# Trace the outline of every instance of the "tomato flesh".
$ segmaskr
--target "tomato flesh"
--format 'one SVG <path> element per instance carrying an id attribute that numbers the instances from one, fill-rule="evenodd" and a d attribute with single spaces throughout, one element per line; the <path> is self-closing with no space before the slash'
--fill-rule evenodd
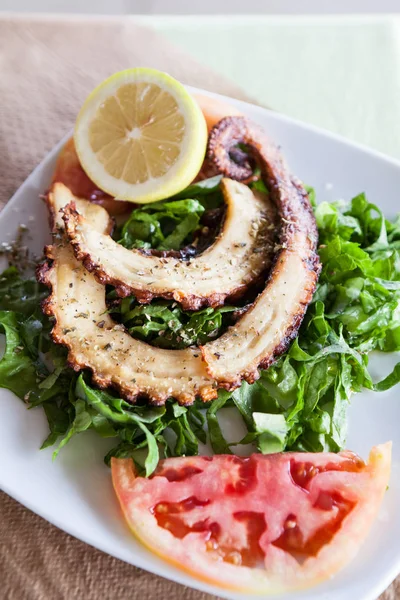
<path id="1" fill-rule="evenodd" d="M 150 509 L 155 516 L 159 526 L 171 532 L 175 537 L 180 539 L 193 532 L 205 532 L 205 546 L 207 551 L 215 553 L 224 561 L 237 565 L 255 566 L 265 556 L 259 544 L 259 540 L 266 527 L 264 515 L 249 511 L 242 511 L 234 513 L 233 517 L 239 521 L 244 522 L 247 528 L 247 543 L 245 547 L 240 549 L 220 543 L 221 528 L 218 523 L 205 520 L 196 522 L 191 526 L 186 525 L 181 515 L 200 506 L 206 506 L 209 502 L 199 500 L 195 497 L 190 497 L 181 502 L 175 503 L 165 502 L 159 503 Z"/>
<path id="2" fill-rule="evenodd" d="M 248 493 L 249 490 L 256 488 L 257 482 L 256 469 L 257 471 L 256 463 L 249 458 L 242 458 L 234 456 L 231 461 L 231 480 L 225 487 L 225 494 L 232 495 Z"/>
<path id="3" fill-rule="evenodd" d="M 273 545 L 286 551 L 291 553 L 296 559 L 298 555 L 303 556 L 316 556 L 323 546 L 328 545 L 335 535 L 339 530 L 343 521 L 349 514 L 356 504 L 349 501 L 347 501 L 338 494 L 327 494 L 322 492 L 318 498 L 314 506 L 323 510 L 334 511 L 336 514 L 329 523 L 325 524 L 316 531 L 312 536 L 305 540 L 301 530 L 297 522 L 295 515 L 291 514 L 286 519 L 282 533 L 279 538 L 272 542 Z M 321 495 L 323 499 L 321 503 Z"/>
<path id="4" fill-rule="evenodd" d="M 168 468 L 160 472 L 155 472 L 157 473 L 151 477 L 153 477 L 156 475 L 161 475 L 166 478 L 170 482 L 183 481 L 193 475 L 198 474 L 202 472 L 202 470 L 196 467 L 189 465 L 187 465 L 178 470 L 172 468 Z"/>
<path id="5" fill-rule="evenodd" d="M 218 524 L 207 520 L 199 521 L 191 526 L 186 525 L 184 521 L 185 513 L 197 507 L 209 505 L 209 501 L 202 501 L 192 496 L 178 503 L 165 502 L 159 503 L 150 509 L 155 515 L 159 526 L 169 531 L 176 537 L 181 539 L 191 532 L 206 532 L 207 549 L 217 552 L 222 559 L 237 565 L 256 566 L 265 555 L 259 544 L 259 540 L 267 527 L 264 515 L 249 511 L 233 512 L 233 518 L 246 523 L 247 533 L 247 542 L 245 548 L 241 549 L 231 546 L 221 545 L 219 540 L 220 528 Z M 324 545 L 329 543 L 339 529 L 344 519 L 356 505 L 336 493 L 331 494 L 321 491 L 314 505 L 319 509 L 333 512 L 334 516 L 331 521 L 320 528 L 306 541 L 294 514 L 289 514 L 283 526 L 281 534 L 272 544 L 294 555 L 315 556 Z M 295 484 L 307 492 L 311 481 L 319 473 L 331 471 L 358 472 L 365 468 L 365 463 L 355 454 L 353 458 L 339 464 L 331 463 L 321 467 L 315 466 L 311 463 L 292 460 L 290 464 L 290 474 Z M 256 462 L 248 458 L 231 457 L 231 466 L 236 467 L 236 473 L 225 487 L 225 495 L 245 494 L 257 485 L 256 470 Z M 203 471 L 199 468 L 188 464 L 177 470 L 171 468 L 160 471 L 157 475 L 167 478 L 169 482 L 183 481 Z"/>
<path id="6" fill-rule="evenodd" d="M 305 587 L 332 575 L 355 555 L 378 509 L 387 485 L 390 471 L 390 444 L 374 448 L 371 452 L 369 464 L 365 464 L 357 455 L 347 452 L 335 454 L 314 454 L 288 453 L 264 456 L 259 454 L 246 458 L 228 456 L 175 458 L 162 461 L 153 476 L 148 479 L 136 477 L 130 459 L 112 459 L 113 482 L 125 516 L 132 529 L 143 542 L 166 559 L 197 576 L 229 588 L 250 591 L 279 591 Z"/>
<path id="7" fill-rule="evenodd" d="M 361 472 L 365 467 L 365 462 L 359 457 L 352 453 L 347 453 L 349 458 L 340 463 L 329 463 L 323 467 L 314 465 L 310 462 L 306 462 L 293 460 L 290 463 L 290 473 L 294 483 L 305 490 L 309 490 L 309 485 L 313 478 L 320 473 L 330 471 Z"/>

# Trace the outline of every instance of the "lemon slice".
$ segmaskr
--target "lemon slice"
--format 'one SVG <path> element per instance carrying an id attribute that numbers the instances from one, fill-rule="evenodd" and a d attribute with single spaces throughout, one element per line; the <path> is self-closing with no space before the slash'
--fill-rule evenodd
<path id="1" fill-rule="evenodd" d="M 99 188 L 118 199 L 146 203 L 170 197 L 190 184 L 200 170 L 204 158 L 207 141 L 207 128 L 201 109 L 183 85 L 167 74 L 149 68 L 135 68 L 116 73 L 97 87 L 86 100 L 77 118 L 74 136 L 75 145 L 83 169 Z"/>

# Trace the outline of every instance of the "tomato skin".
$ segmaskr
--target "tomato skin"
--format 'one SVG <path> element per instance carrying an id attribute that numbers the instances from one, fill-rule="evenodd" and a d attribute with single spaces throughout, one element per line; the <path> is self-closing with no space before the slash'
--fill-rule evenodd
<path id="1" fill-rule="evenodd" d="M 243 116 L 243 113 L 233 106 L 219 99 L 200 94 L 195 94 L 194 97 L 198 103 L 203 113 L 207 124 L 208 132 L 223 118 L 229 116 Z"/>
<path id="2" fill-rule="evenodd" d="M 131 459 L 111 459 L 113 484 L 127 523 L 135 535 L 151 550 L 178 567 L 205 581 L 230 589 L 254 593 L 273 593 L 309 587 L 333 575 L 354 557 L 379 509 L 389 479 L 391 447 L 390 443 L 372 449 L 367 466 L 353 453 L 317 454 L 288 453 L 264 456 L 257 454 L 246 459 L 230 456 L 172 458 L 162 461 L 156 471 L 149 479 L 137 477 Z M 312 464 L 318 471 L 299 486 L 291 477 L 292 465 Z M 247 490 L 246 482 L 254 483 Z"/>

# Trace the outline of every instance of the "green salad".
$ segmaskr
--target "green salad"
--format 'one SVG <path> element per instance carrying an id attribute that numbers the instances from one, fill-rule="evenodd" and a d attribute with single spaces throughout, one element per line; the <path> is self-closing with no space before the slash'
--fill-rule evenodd
<path id="1" fill-rule="evenodd" d="M 289 450 L 316 452 L 341 450 L 346 443 L 347 411 L 352 393 L 367 389 L 385 391 L 400 381 L 400 362 L 382 382 L 374 383 L 368 371 L 368 355 L 374 350 L 386 352 L 400 350 L 400 220 L 388 222 L 378 207 L 368 202 L 363 193 L 348 203 L 315 203 L 313 190 L 309 190 L 319 230 L 319 254 L 323 266 L 318 286 L 296 339 L 287 352 L 251 386 L 245 382 L 233 393 L 221 390 L 217 399 L 207 405 L 201 402 L 184 408 L 172 399 L 163 407 L 152 407 L 143 402 L 133 405 L 111 392 L 102 391 L 92 386 L 89 372 L 77 374 L 67 365 L 66 349 L 51 341 L 52 320 L 41 312 L 40 304 L 49 292 L 32 277 L 25 277 L 14 267 L 7 268 L 0 277 L 0 330 L 6 336 L 6 350 L 0 362 L 0 386 L 14 392 L 30 409 L 41 406 L 48 420 L 49 433 L 41 448 L 55 445 L 54 456 L 77 434 L 93 428 L 100 436 L 115 438 L 114 448 L 104 457 L 107 464 L 112 456 L 131 457 L 150 475 L 161 457 L 191 455 L 199 453 L 199 443 L 210 443 L 215 453 L 233 453 L 238 444 L 255 444 L 261 453 Z M 196 246 L 199 231 L 207 229 L 216 211 L 221 210 L 220 176 L 191 186 L 173 199 L 136 208 L 115 234 L 120 243 L 129 248 L 172 250 Z M 234 306 L 188 312 L 172 301 L 156 300 L 147 305 L 140 305 L 133 296 L 119 300 L 111 287 L 107 292 L 109 310 L 115 320 L 123 323 L 131 335 L 163 348 L 182 348 L 205 343 L 217 337 L 226 329 L 249 298 Z M 220 424 L 220 416 L 226 407 L 233 407 L 241 416 L 248 432 L 243 439 L 225 439 Z"/>

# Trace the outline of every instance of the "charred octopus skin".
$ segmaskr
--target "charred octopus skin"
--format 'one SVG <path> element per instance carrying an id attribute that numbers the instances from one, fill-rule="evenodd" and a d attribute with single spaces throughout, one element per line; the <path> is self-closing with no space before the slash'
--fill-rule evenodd
<path id="1" fill-rule="evenodd" d="M 217 307 L 224 304 L 226 299 L 243 295 L 251 284 L 271 267 L 275 244 L 276 216 L 275 208 L 266 194 L 254 192 L 247 186 L 234 180 L 225 178 L 221 183 L 226 205 L 226 213 L 220 233 L 213 244 L 200 254 L 186 261 L 172 256 L 162 257 L 147 255 L 136 249 L 130 250 L 115 242 L 111 237 L 100 232 L 71 205 L 64 208 L 64 218 L 67 233 L 76 256 L 100 283 L 113 285 L 120 296 L 134 295 L 143 303 L 149 303 L 155 296 L 179 301 L 186 310 L 197 310 L 204 306 Z"/>
<path id="2" fill-rule="evenodd" d="M 235 389 L 243 379 L 252 384 L 259 376 L 259 369 L 269 367 L 278 356 L 284 352 L 295 337 L 314 293 L 321 267 L 316 250 L 318 239 L 317 228 L 307 193 L 300 181 L 291 176 L 280 153 L 255 126 L 242 117 L 227 117 L 214 127 L 210 135 L 208 156 L 225 175 L 243 177 L 248 175 L 243 169 L 238 171 L 231 157 L 230 144 L 242 143 L 260 167 L 262 176 L 277 210 L 280 223 L 279 241 L 274 263 L 264 290 L 242 317 L 219 338 L 203 346 L 202 352 L 209 374 L 221 385 L 228 389 Z"/>
<path id="3" fill-rule="evenodd" d="M 238 181 L 242 181 L 250 179 L 253 174 L 253 170 L 251 162 L 251 156 L 238 146 L 245 143 L 249 135 L 249 123 L 245 117 L 225 117 L 212 128 L 209 136 L 206 160 L 210 169 L 214 168 L 219 173 Z"/>

